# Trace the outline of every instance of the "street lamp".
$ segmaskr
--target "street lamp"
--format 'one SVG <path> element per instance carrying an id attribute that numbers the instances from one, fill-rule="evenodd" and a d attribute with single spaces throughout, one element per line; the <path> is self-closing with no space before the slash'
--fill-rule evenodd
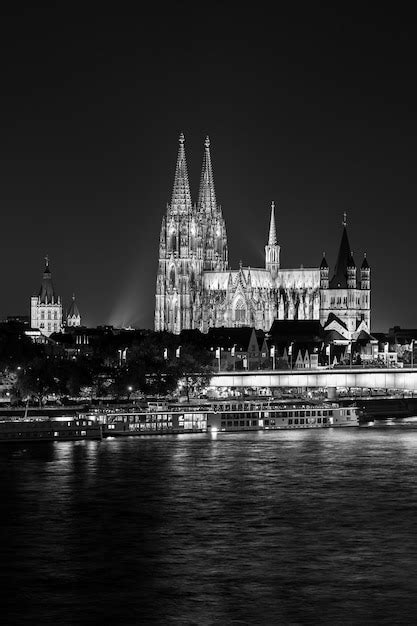
<path id="1" fill-rule="evenodd" d="M 350 367 L 351 369 L 352 367 L 352 339 L 350 339 L 347 347 L 347 351 L 349 355 Z"/>
<path id="2" fill-rule="evenodd" d="M 330 369 L 331 365 L 331 344 L 328 344 L 326 347 L 326 354 L 329 358 L 328 366 Z"/>
<path id="3" fill-rule="evenodd" d="M 128 348 L 126 347 L 123 349 L 118 349 L 119 357 L 119 365 L 121 368 L 123 360 L 125 363 L 127 359 L 127 352 Z"/>
<path id="4" fill-rule="evenodd" d="M 273 370 L 275 370 L 275 346 L 273 345 L 270 350 L 270 357 L 272 358 Z"/>
<path id="5" fill-rule="evenodd" d="M 292 349 L 294 342 L 291 342 L 289 347 L 288 350 L 288 354 L 290 357 L 290 368 L 292 371 Z"/>
<path id="6" fill-rule="evenodd" d="M 236 358 L 236 344 L 234 344 L 231 349 L 231 355 L 233 358 L 233 369 L 235 372 Z"/>
<path id="7" fill-rule="evenodd" d="M 218 370 L 220 373 L 221 369 L 221 347 L 217 347 L 219 348 L 216 348 L 216 352 L 215 355 L 218 360 Z"/>
<path id="8" fill-rule="evenodd" d="M 413 361 L 414 344 L 415 340 L 413 339 L 412 339 L 410 344 L 411 346 L 411 367 L 413 370 L 413 366 L 414 360 Z"/>

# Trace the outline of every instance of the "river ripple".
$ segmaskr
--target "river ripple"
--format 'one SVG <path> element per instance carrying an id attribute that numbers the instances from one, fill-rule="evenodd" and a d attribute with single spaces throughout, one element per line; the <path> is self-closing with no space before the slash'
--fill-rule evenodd
<path id="1" fill-rule="evenodd" d="M 417 430 L 413 426 L 283 432 L 275 433 L 221 434 L 214 440 L 205 435 L 114 439 L 97 442 L 77 442 L 4 446 L 0 450 L 2 556 L 3 624 L 319 624 L 413 624 L 417 618 L 417 539 Z"/>

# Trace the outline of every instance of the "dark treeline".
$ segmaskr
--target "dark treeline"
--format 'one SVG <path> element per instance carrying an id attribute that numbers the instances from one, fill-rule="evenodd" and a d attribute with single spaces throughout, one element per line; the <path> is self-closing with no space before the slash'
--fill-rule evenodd
<path id="1" fill-rule="evenodd" d="M 140 393 L 149 396 L 163 396 L 173 393 L 181 382 L 182 394 L 189 396 L 190 390 L 195 391 L 207 382 L 207 377 L 212 370 L 212 357 L 201 334 L 197 331 L 186 331 L 179 336 L 149 331 L 116 331 L 110 328 L 85 330 L 80 345 L 74 333 L 52 335 L 45 343 L 34 343 L 18 325 L 3 324 L 0 328 L 0 370 L 3 376 L 13 380 L 11 402 L 17 404 L 28 401 L 41 404 L 52 395 L 64 401 L 82 396 L 91 398 L 108 397 L 119 399 L 129 399 L 131 395 Z"/>

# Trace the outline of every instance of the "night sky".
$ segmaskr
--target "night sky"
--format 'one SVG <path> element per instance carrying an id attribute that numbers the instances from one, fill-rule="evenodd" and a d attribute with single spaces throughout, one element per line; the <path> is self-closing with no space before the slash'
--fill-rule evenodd
<path id="1" fill-rule="evenodd" d="M 227 224 L 230 265 L 263 266 L 271 199 L 276 203 L 282 267 L 318 266 L 324 250 L 332 270 L 341 236 L 343 211 L 347 210 L 349 238 L 358 264 L 366 250 L 372 270 L 372 331 L 384 331 L 395 324 L 417 328 L 416 179 L 417 101 L 415 24 L 409 15 L 365 10 L 363 5 L 307 11 L 298 3 L 292 13 L 275 3 L 276 15 L 267 13 L 268 5 L 251 4 L 249 13 L 242 3 L 194 3 L 154 4 L 155 9 L 118 2 L 111 5 L 60 2 L 60 8 L 36 9 L 20 5 L 1 15 L 0 177 L 2 286 L 0 300 L 0 317 L 29 313 L 29 298 L 39 290 L 45 255 L 49 254 L 55 287 L 68 306 L 74 290 L 84 325 L 110 324 L 152 328 L 160 223 L 172 191 L 179 132 L 184 131 L 192 197 L 196 202 L 205 135 L 210 136 L 216 191 Z"/>

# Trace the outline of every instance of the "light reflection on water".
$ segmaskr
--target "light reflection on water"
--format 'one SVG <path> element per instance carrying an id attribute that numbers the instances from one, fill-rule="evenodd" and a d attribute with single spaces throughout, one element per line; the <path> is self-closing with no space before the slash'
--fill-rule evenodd
<path id="1" fill-rule="evenodd" d="M 390 427 L 380 424 L 367 428 L 220 434 L 214 439 L 204 435 L 134 438 L 3 447 L 0 454 L 0 476 L 3 499 L 1 523 L 5 539 L 2 543 L 3 589 L 9 623 L 36 624 L 120 623 L 125 624 L 367 624 L 413 624 L 417 608 L 415 573 L 417 564 L 415 525 L 417 510 L 417 483 L 415 476 L 417 445 L 417 427 L 404 423 Z"/>

